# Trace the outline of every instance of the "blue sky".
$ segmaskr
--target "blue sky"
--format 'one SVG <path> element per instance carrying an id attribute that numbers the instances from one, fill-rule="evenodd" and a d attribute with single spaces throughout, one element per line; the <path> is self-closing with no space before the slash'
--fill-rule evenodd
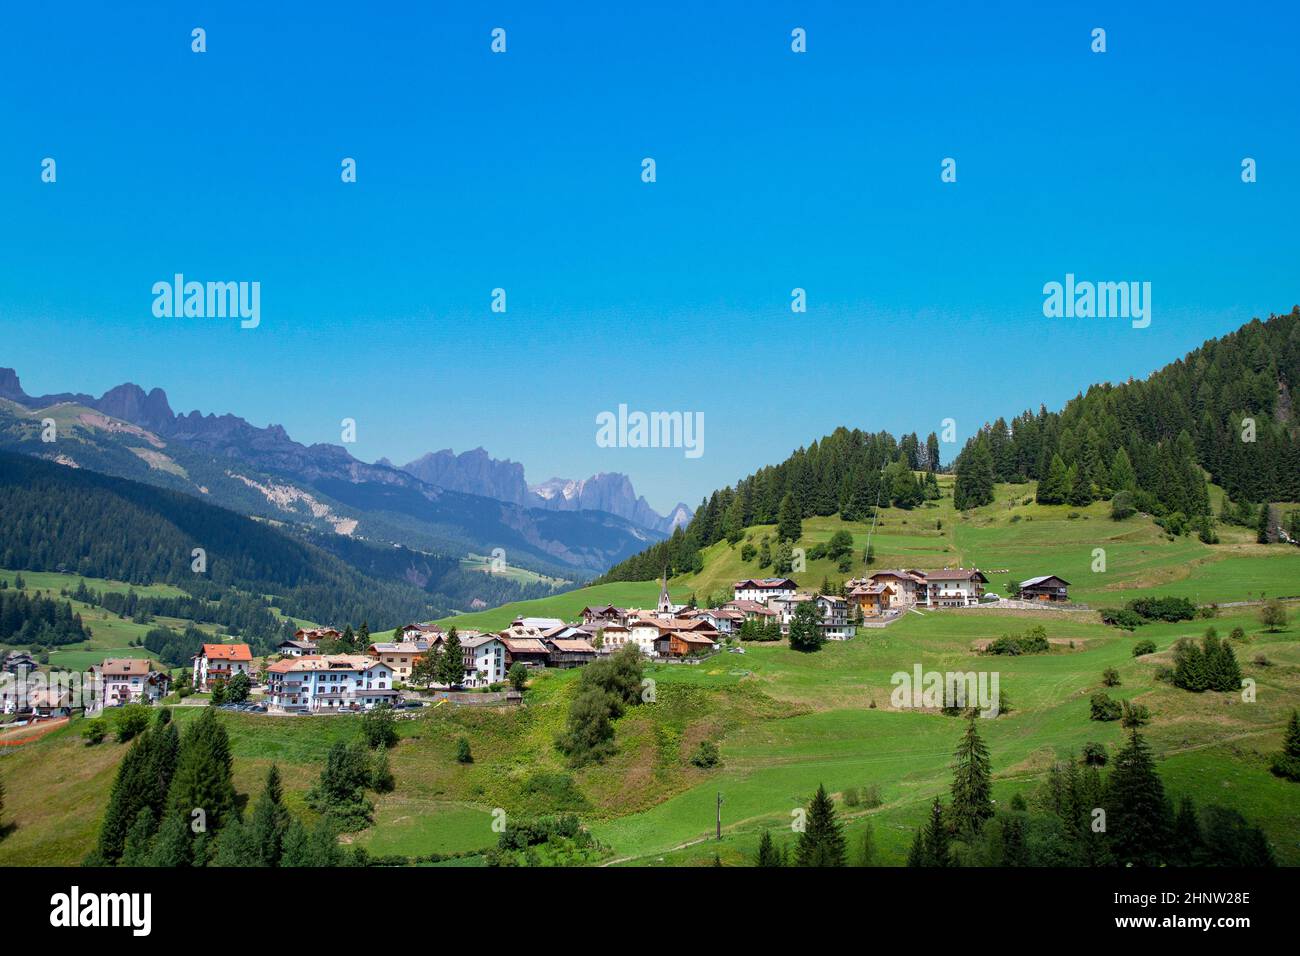
<path id="1" fill-rule="evenodd" d="M 1300 19 L 1290 4 L 1238 10 L 1189 4 L 978 4 L 708 4 L 452 4 L 125 3 L 9 6 L 0 17 L 0 364 L 16 367 L 28 392 L 101 391 L 124 380 L 165 388 L 176 411 L 234 412 L 257 424 L 282 423 L 297 440 L 338 442 L 342 417 L 358 420 L 357 457 L 405 461 L 431 449 L 479 447 L 524 463 L 530 481 L 622 470 L 659 510 L 703 495 L 841 425 L 925 434 L 954 417 L 960 442 L 982 422 L 1040 404 L 1057 407 L 1089 383 L 1144 375 L 1215 335 L 1300 302 L 1300 147 L 1294 53 Z M 179 271 L 191 279 L 261 281 L 262 323 L 250 331 L 227 319 L 155 319 L 150 287 Z M 1141 331 L 1118 319 L 1044 319 L 1042 285 L 1070 272 L 1082 279 L 1152 282 L 1153 324 Z M 704 412 L 705 452 L 597 447 L 595 415 L 618 407 Z M 358 183 L 340 183 L 342 157 L 358 160 Z M 507 29 L 507 54 L 489 52 L 492 28 Z M 207 29 L 208 53 L 190 52 L 192 27 Z M 807 289 L 808 313 L 790 312 L 790 290 Z M 507 314 L 489 311 L 492 288 L 507 289 Z M 807 29 L 808 53 L 790 52 L 792 28 Z M 958 182 L 940 183 L 942 158 L 957 159 Z M 1242 184 L 1240 162 L 1255 157 L 1260 181 Z M 58 183 L 40 182 L 40 161 L 56 158 Z M 1107 29 L 1107 53 L 1089 51 L 1092 28 Z M 641 159 L 656 158 L 658 182 L 641 183 Z"/>

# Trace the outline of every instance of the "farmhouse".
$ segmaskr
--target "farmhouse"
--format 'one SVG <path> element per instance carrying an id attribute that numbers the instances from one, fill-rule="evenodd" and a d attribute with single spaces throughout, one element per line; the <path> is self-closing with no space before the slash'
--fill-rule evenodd
<path id="1" fill-rule="evenodd" d="M 500 634 L 499 639 L 504 646 L 507 654 L 507 667 L 517 661 L 524 663 L 527 667 L 544 668 L 549 661 L 550 651 L 539 636 L 525 636 L 513 628 Z"/>
<path id="2" fill-rule="evenodd" d="M 236 644 L 203 644 L 199 654 L 193 657 L 193 687 L 200 691 L 210 690 L 212 681 L 228 681 L 240 672 L 251 676 L 252 652 L 247 644 Z"/>
<path id="3" fill-rule="evenodd" d="M 978 604 L 988 580 L 978 569 L 945 569 L 926 572 L 926 606 L 935 608 L 968 606 Z"/>
<path id="4" fill-rule="evenodd" d="M 615 652 L 627 643 L 630 639 L 630 633 L 629 628 L 621 624 L 609 624 L 598 630 L 596 636 L 600 638 L 600 652 L 605 653 Z"/>
<path id="5" fill-rule="evenodd" d="M 771 618 L 779 616 L 779 612 L 768 608 L 765 604 L 750 600 L 738 600 L 726 603 L 723 610 L 735 610 L 742 615 L 743 620 L 756 620 L 761 623 Z"/>
<path id="6" fill-rule="evenodd" d="M 137 658 L 121 658 L 117 659 L 107 659 L 91 669 L 101 680 L 100 697 L 103 707 L 114 707 L 136 702 L 156 703 L 168 694 L 171 678 L 166 674 L 153 669 L 149 660 Z"/>
<path id="7" fill-rule="evenodd" d="M 270 709 L 280 712 L 322 713 L 370 709 L 383 703 L 392 704 L 400 701 L 400 695 L 392 687 L 393 671 L 382 662 L 363 655 L 331 655 L 296 658 L 287 658 L 270 665 L 266 671 L 266 695 Z"/>
<path id="8" fill-rule="evenodd" d="M 596 650 L 586 639 L 558 638 L 549 638 L 544 641 L 550 649 L 548 667 L 569 668 L 580 666 L 595 660 Z"/>
<path id="9" fill-rule="evenodd" d="M 686 657 L 710 652 L 716 649 L 716 643 L 705 634 L 685 631 L 670 631 L 667 639 L 666 656 L 679 657 Z"/>
<path id="10" fill-rule="evenodd" d="M 16 674 L 22 671 L 32 671 L 37 669 L 37 663 L 27 652 L 11 651 L 5 659 L 3 668 L 5 672 Z"/>
<path id="11" fill-rule="evenodd" d="M 1048 575 L 1031 578 L 1019 584 L 1019 596 L 1021 600 L 1048 602 L 1068 602 L 1068 582 L 1056 575 Z"/>
<path id="12" fill-rule="evenodd" d="M 762 579 L 748 579 L 736 582 L 734 586 L 734 602 L 749 601 L 764 604 L 774 598 L 788 598 L 797 591 L 797 584 L 789 578 L 764 578 Z"/>
<path id="13" fill-rule="evenodd" d="M 331 627 L 325 628 L 313 628 L 309 629 L 299 628 L 295 633 L 295 640 L 312 643 L 317 643 L 322 640 L 337 640 L 343 636 L 343 632 Z"/>

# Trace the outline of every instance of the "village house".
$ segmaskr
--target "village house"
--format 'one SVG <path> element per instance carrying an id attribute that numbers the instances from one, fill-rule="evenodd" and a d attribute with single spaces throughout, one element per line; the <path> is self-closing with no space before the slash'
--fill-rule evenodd
<path id="1" fill-rule="evenodd" d="M 600 625 L 611 624 L 622 624 L 625 616 L 624 610 L 611 604 L 597 607 L 589 606 L 583 608 L 581 615 L 583 623 Z"/>
<path id="2" fill-rule="evenodd" d="M 100 665 L 92 666 L 92 671 L 100 680 L 100 701 L 102 707 L 116 707 L 135 702 L 147 702 L 155 704 L 168 694 L 170 686 L 170 676 L 154 669 L 150 660 L 138 658 L 105 659 Z"/>
<path id="3" fill-rule="evenodd" d="M 535 631 L 539 633 L 558 627 L 564 627 L 567 623 L 558 618 L 550 617 L 518 617 L 511 624 L 512 629 L 519 628 Z"/>
<path id="4" fill-rule="evenodd" d="M 882 615 L 894 604 L 895 589 L 892 585 L 882 582 L 876 583 L 858 584 L 848 591 L 848 600 L 862 609 L 863 617 L 877 617 Z"/>
<path id="5" fill-rule="evenodd" d="M 392 670 L 397 679 L 404 682 L 409 681 L 415 665 L 430 651 L 428 641 L 420 640 L 419 641 L 389 642 L 378 642 L 371 644 L 367 650 L 368 656 L 379 660 Z"/>
<path id="6" fill-rule="evenodd" d="M 806 593 L 797 593 L 784 597 L 775 597 L 769 600 L 768 605 L 769 609 L 777 613 L 782 633 L 787 635 L 789 631 L 789 625 L 799 604 L 813 600 L 813 595 Z"/>
<path id="7" fill-rule="evenodd" d="M 270 709 L 278 712 L 324 713 L 373 709 L 381 704 L 394 704 L 400 702 L 400 694 L 392 687 L 393 671 L 381 661 L 362 655 L 330 655 L 282 659 L 266 668 L 266 698 Z"/>
<path id="8" fill-rule="evenodd" d="M 1056 575 L 1048 575 L 1031 578 L 1019 584 L 1019 598 L 1026 601 L 1051 602 L 1068 602 L 1068 582 Z"/>
<path id="9" fill-rule="evenodd" d="M 988 580 L 978 569 L 945 569 L 926 572 L 927 591 L 925 606 L 934 608 L 970 606 L 978 604 Z"/>
<path id="10" fill-rule="evenodd" d="M 771 609 L 765 605 L 751 600 L 735 600 L 724 605 L 724 609 L 733 610 L 741 614 L 743 620 L 753 620 L 763 623 L 770 619 L 780 617 L 780 612 Z"/>
<path id="11" fill-rule="evenodd" d="M 73 709 L 73 702 L 71 690 L 65 687 L 38 687 L 29 694 L 29 703 L 32 714 L 37 717 L 46 718 L 70 717 Z"/>
<path id="12" fill-rule="evenodd" d="M 283 641 L 277 645 L 277 651 L 281 656 L 292 657 L 310 656 L 318 653 L 319 646 L 317 642 L 308 640 L 293 639 Z"/>
<path id="13" fill-rule="evenodd" d="M 508 671 L 509 666 L 518 661 L 531 668 L 544 668 L 549 661 L 550 651 L 540 637 L 540 633 L 534 630 L 530 635 L 522 629 L 512 628 L 498 635 L 507 652 L 506 666 Z"/>
<path id="14" fill-rule="evenodd" d="M 37 669 L 37 663 L 28 652 L 14 651 L 10 652 L 4 660 L 3 671 L 13 674 L 17 674 L 21 671 L 33 671 Z"/>
<path id="15" fill-rule="evenodd" d="M 326 627 L 324 628 L 300 628 L 295 631 L 295 640 L 308 643 L 318 643 L 324 640 L 338 640 L 343 636 L 343 632 L 335 628 Z"/>
<path id="16" fill-rule="evenodd" d="M 661 656 L 686 657 L 706 654 L 718 648 L 716 642 L 703 633 L 687 631 L 672 631 L 668 633 L 666 645 L 661 652 Z"/>
<path id="17" fill-rule="evenodd" d="M 734 602 L 750 601 L 765 605 L 772 599 L 781 599 L 793 596 L 797 589 L 796 583 L 790 578 L 765 578 L 761 579 L 748 579 L 734 583 Z"/>
<path id="18" fill-rule="evenodd" d="M 544 639 L 550 651 L 548 666 L 559 668 L 570 668 L 584 665 L 594 660 L 596 656 L 596 649 L 585 639 L 556 637 Z"/>
<path id="19" fill-rule="evenodd" d="M 401 632 L 402 642 L 423 642 L 430 646 L 435 646 L 445 639 L 445 632 L 439 625 L 431 623 L 411 623 L 402 627 Z"/>
<path id="20" fill-rule="evenodd" d="M 630 629 L 622 624 L 610 624 L 599 629 L 591 640 L 594 647 L 599 640 L 598 652 L 603 653 L 615 653 L 630 640 Z"/>
<path id="21" fill-rule="evenodd" d="M 507 673 L 507 659 L 508 653 L 505 643 L 496 635 L 471 632 L 466 636 L 460 637 L 460 641 L 465 664 L 465 672 L 464 685 L 472 687 L 486 686 L 505 681 Z"/>
<path id="22" fill-rule="evenodd" d="M 850 589 L 859 584 L 869 587 L 882 584 L 890 587 L 892 591 L 889 607 L 905 608 L 927 603 L 926 572 L 907 569 L 881 569 L 868 575 L 864 581 L 851 581 L 845 586 Z"/>
<path id="23" fill-rule="evenodd" d="M 814 598 L 821 612 L 821 618 L 818 624 L 822 637 L 826 640 L 847 640 L 855 635 L 856 629 L 849 619 L 849 604 L 846 599 L 832 595 L 818 595 Z"/>
<path id="24" fill-rule="evenodd" d="M 198 691 L 209 691 L 213 681 L 223 681 L 227 682 L 240 672 L 251 677 L 252 654 L 248 645 L 240 642 L 235 644 L 203 644 L 200 653 L 193 658 L 193 687 Z"/>
<path id="25" fill-rule="evenodd" d="M 682 616 L 688 618 L 694 618 L 706 621 L 710 627 L 722 635 L 729 635 L 738 630 L 744 619 L 744 613 L 738 610 L 727 608 L 719 609 L 709 608 L 683 612 Z"/>

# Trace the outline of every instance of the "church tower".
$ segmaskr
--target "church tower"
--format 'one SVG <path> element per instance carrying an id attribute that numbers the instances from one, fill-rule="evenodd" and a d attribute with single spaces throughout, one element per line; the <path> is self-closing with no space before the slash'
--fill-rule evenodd
<path id="1" fill-rule="evenodd" d="M 658 602 L 657 609 L 657 613 L 667 616 L 671 616 L 674 610 L 674 606 L 669 594 L 667 582 L 667 570 L 665 568 L 661 582 L 661 591 Z"/>

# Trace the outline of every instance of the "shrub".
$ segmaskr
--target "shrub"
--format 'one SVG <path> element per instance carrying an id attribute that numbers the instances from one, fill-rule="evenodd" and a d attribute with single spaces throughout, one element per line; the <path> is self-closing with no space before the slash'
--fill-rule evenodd
<path id="1" fill-rule="evenodd" d="M 1109 667 L 1103 670 L 1102 683 L 1108 687 L 1112 687 L 1119 686 L 1121 682 L 1118 671 L 1113 667 Z"/>
<path id="2" fill-rule="evenodd" d="M 1127 609 L 1111 608 L 1102 608 L 1099 612 L 1102 622 L 1108 625 L 1131 631 L 1142 625 L 1144 622 L 1141 616 L 1135 612 Z"/>
<path id="3" fill-rule="evenodd" d="M 81 731 L 82 736 L 88 745 L 96 745 L 102 743 L 106 736 L 107 730 L 106 723 L 103 718 L 97 718 L 84 721 Z"/>
<path id="4" fill-rule="evenodd" d="M 1134 643 L 1132 650 L 1132 656 L 1137 657 L 1156 652 L 1156 646 L 1153 640 L 1145 639 Z"/>
<path id="5" fill-rule="evenodd" d="M 1244 643 L 1248 640 L 1243 628 L 1238 626 L 1231 631 L 1229 636 L 1231 640 L 1238 642 Z"/>
<path id="6" fill-rule="evenodd" d="M 697 767 L 707 769 L 717 766 L 720 760 L 719 750 L 716 744 L 708 740 L 702 740 L 690 758 L 690 763 Z"/>
<path id="7" fill-rule="evenodd" d="M 860 805 L 861 801 L 861 795 L 856 787 L 848 787 L 843 792 L 843 798 L 846 805 L 850 807 L 856 807 Z"/>
<path id="8" fill-rule="evenodd" d="M 147 706 L 140 704 L 127 704 L 118 710 L 115 719 L 117 741 L 123 743 L 146 731 L 150 723 L 150 710 Z"/>
<path id="9" fill-rule="evenodd" d="M 368 746 L 373 749 L 382 746 L 390 748 L 396 745 L 398 740 L 395 713 L 387 704 L 382 704 L 365 713 L 362 718 L 362 734 Z"/>
<path id="10" fill-rule="evenodd" d="M 1144 705 L 1123 700 L 1121 722 L 1123 727 L 1131 729 L 1143 726 L 1150 721 L 1150 710 Z"/>
<path id="11" fill-rule="evenodd" d="M 1090 719 L 1100 721 L 1112 721 L 1120 719 L 1123 713 L 1122 703 L 1114 700 L 1104 693 L 1099 692 L 1092 695 L 1090 699 Z"/>
<path id="12" fill-rule="evenodd" d="M 473 758 L 470 744 L 467 738 L 461 736 L 457 741 L 457 749 L 456 758 L 458 763 L 465 764 L 473 763 Z"/>
<path id="13" fill-rule="evenodd" d="M 877 808 L 883 804 L 883 799 L 880 793 L 879 786 L 874 783 L 863 788 L 862 795 L 862 802 L 864 807 L 871 809 Z"/>
<path id="14" fill-rule="evenodd" d="M 1097 742 L 1087 742 L 1082 749 L 1082 761 L 1085 765 L 1096 766 L 1105 766 L 1108 761 L 1108 753 L 1104 744 Z"/>

